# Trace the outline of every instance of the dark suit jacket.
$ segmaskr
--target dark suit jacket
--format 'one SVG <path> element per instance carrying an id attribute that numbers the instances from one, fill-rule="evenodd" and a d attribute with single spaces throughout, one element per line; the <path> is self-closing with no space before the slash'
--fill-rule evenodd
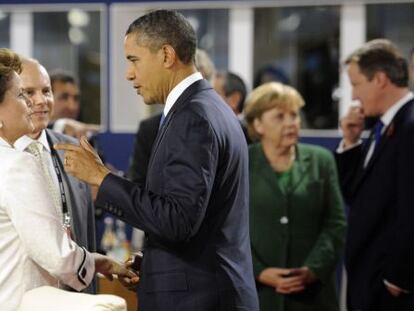
<path id="1" fill-rule="evenodd" d="M 336 155 L 343 191 L 350 206 L 349 221 L 349 227 L 346 246 L 346 266 L 348 274 L 348 306 L 355 309 L 368 310 L 414 310 L 413 298 L 414 286 L 414 197 L 413 193 L 414 163 L 414 101 L 410 101 L 399 110 L 389 127 L 385 131 L 379 144 L 365 169 L 363 163 L 370 142 L 341 154 Z M 384 279 L 400 287 L 411 291 L 411 294 L 398 298 L 393 298 L 387 293 L 383 283 Z"/>
<path id="2" fill-rule="evenodd" d="M 145 231 L 148 236 L 141 269 L 141 279 L 138 291 L 139 299 L 139 310 L 216 310 L 247 310 L 252 311 L 259 310 L 252 269 L 248 223 L 248 168 L 247 149 L 238 120 L 230 109 L 204 79 L 196 82 L 186 89 L 173 106 L 157 136 L 151 155 L 145 188 L 111 174 L 105 178 L 98 192 L 97 203 L 132 225 Z"/>
<path id="3" fill-rule="evenodd" d="M 72 230 L 74 239 L 77 244 L 84 247 L 89 251 L 92 252 L 96 250 L 95 234 L 95 219 L 90 187 L 85 183 L 72 176 L 65 173 L 63 166 L 64 152 L 62 151 L 57 151 L 59 159 L 59 165 L 63 178 L 63 182 L 69 211 L 72 218 Z M 46 129 L 46 132 L 51 149 L 55 143 L 65 143 L 78 144 L 77 140 L 71 137 Z M 96 293 L 96 285 L 94 281 L 88 288 L 83 291 L 89 293 Z"/>
<path id="4" fill-rule="evenodd" d="M 132 181 L 139 184 L 144 185 L 147 173 L 148 166 L 151 153 L 152 147 L 156 138 L 158 130 L 161 117 L 161 113 L 141 121 L 137 132 L 135 138 L 133 153 L 130 160 L 130 165 L 128 173 L 128 178 Z"/>

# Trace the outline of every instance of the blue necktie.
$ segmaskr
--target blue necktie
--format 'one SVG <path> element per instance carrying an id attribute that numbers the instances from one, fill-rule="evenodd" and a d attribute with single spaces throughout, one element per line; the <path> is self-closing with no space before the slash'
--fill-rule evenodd
<path id="1" fill-rule="evenodd" d="M 375 146 L 377 147 L 379 145 L 381 138 L 382 130 L 384 126 L 384 123 L 380 120 L 378 120 L 375 125 L 374 128 L 374 132 Z"/>
<path id="2" fill-rule="evenodd" d="M 165 120 L 165 116 L 164 113 L 162 113 L 159 125 L 159 130 L 163 125 Z"/>

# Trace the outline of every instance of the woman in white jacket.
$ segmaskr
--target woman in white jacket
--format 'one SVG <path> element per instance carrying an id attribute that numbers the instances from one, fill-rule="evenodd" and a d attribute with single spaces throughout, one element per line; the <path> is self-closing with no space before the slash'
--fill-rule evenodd
<path id="1" fill-rule="evenodd" d="M 62 227 L 59 216 L 51 198 L 48 193 L 46 180 L 34 156 L 28 153 L 15 150 L 12 145 L 20 137 L 33 131 L 33 125 L 30 118 L 31 110 L 31 104 L 25 96 L 20 78 L 18 74 L 21 70 L 21 63 L 18 55 L 7 49 L 0 49 L 0 210 L 0 305 L 2 310 L 16 310 L 25 292 L 31 289 L 45 285 L 60 287 L 61 282 L 79 291 L 86 287 L 93 279 L 95 272 L 99 272 L 111 278 L 112 274 L 135 279 L 136 275 L 109 258 L 95 253 L 90 253 L 73 242 Z"/>

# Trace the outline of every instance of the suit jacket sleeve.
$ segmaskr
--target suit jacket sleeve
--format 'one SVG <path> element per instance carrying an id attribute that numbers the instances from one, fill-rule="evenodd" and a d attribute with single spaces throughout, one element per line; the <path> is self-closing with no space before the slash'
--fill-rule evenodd
<path id="1" fill-rule="evenodd" d="M 387 252 L 388 256 L 384 266 L 384 278 L 393 284 L 407 290 L 414 291 L 414 250 L 413 246 L 414 228 L 413 222 L 414 216 L 414 197 L 413 193 L 414 159 L 414 146 L 413 142 L 414 132 L 414 125 L 412 122 L 409 127 L 401 129 L 403 131 L 401 140 L 398 145 L 397 156 L 395 160 L 397 179 L 397 191 L 395 201 L 389 204 L 395 204 L 394 214 L 396 218 L 396 224 L 392 234 L 391 243 L 388 247 Z"/>
<path id="2" fill-rule="evenodd" d="M 215 134 L 207 120 L 193 113 L 183 111 L 176 115 L 174 122 L 167 130 L 156 152 L 163 162 L 159 159 L 154 159 L 152 166 L 148 172 L 148 178 L 154 179 L 148 190 L 139 185 L 128 181 L 112 174 L 107 175 L 100 187 L 97 198 L 97 204 L 108 210 L 135 227 L 166 241 L 176 243 L 185 242 L 197 233 L 206 212 L 212 190 L 217 168 L 218 158 L 218 146 Z"/>
<path id="3" fill-rule="evenodd" d="M 354 186 L 359 173 L 361 169 L 363 169 L 361 165 L 362 161 L 363 152 L 364 144 L 361 144 L 353 148 L 342 153 L 335 153 L 335 157 L 336 163 L 338 169 L 339 181 L 342 193 L 347 204 L 352 204 Z"/>
<path id="4" fill-rule="evenodd" d="M 307 258 L 304 265 L 310 268 L 319 278 L 323 282 L 328 281 L 332 274 L 332 272 L 335 268 L 343 248 L 346 223 L 343 206 L 342 198 L 339 187 L 337 171 L 333 157 L 329 154 L 323 154 L 321 169 L 324 177 L 322 186 L 324 195 L 323 205 L 324 213 L 321 231 L 317 240 L 313 248 Z"/>
<path id="5" fill-rule="evenodd" d="M 9 216 L 17 231 L 22 243 L 31 259 L 55 277 L 76 290 L 82 290 L 92 281 L 94 274 L 94 261 L 92 255 L 72 241 L 64 231 L 56 209 L 45 187 L 47 183 L 43 181 L 44 177 L 34 158 L 29 154 L 21 153 L 15 167 L 12 167 L 8 174 L 7 183 L 2 186 L 6 195 L 3 203 L 8 210 Z"/>

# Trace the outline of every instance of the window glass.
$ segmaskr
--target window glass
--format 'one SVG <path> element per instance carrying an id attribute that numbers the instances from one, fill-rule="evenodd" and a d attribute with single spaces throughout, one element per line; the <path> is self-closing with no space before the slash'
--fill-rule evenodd
<path id="1" fill-rule="evenodd" d="M 9 13 L 4 12 L 0 10 L 0 47 L 9 48 L 10 46 L 10 17 Z"/>
<path id="2" fill-rule="evenodd" d="M 198 43 L 198 47 L 205 50 L 208 54 L 217 68 L 224 69 L 228 67 L 228 11 L 227 9 L 199 9 L 195 10 L 179 10 L 190 22 L 196 31 Z"/>
<path id="3" fill-rule="evenodd" d="M 336 6 L 317 6 L 309 7 L 257 8 L 254 13 L 254 86 L 269 80 L 278 80 L 292 85 L 301 93 L 307 103 L 303 109 L 302 122 L 304 128 L 324 129 L 337 128 L 338 120 L 338 101 L 332 97 L 338 85 L 339 55 L 339 38 L 340 8 Z"/>
<path id="4" fill-rule="evenodd" d="M 61 12 L 37 12 L 33 13 L 34 28 L 34 57 L 40 61 L 50 71 L 56 69 L 61 69 L 73 72 L 78 79 L 81 89 L 81 114 L 79 119 L 85 122 L 94 123 L 100 123 L 101 79 L 101 50 L 100 21 L 101 15 L 99 11 L 85 11 L 78 9 L 74 10 Z"/>
<path id="5" fill-rule="evenodd" d="M 414 46 L 414 3 L 406 3 L 402 4 L 387 4 L 367 5 L 367 40 L 371 40 L 377 38 L 386 38 L 392 41 L 400 48 L 404 55 L 408 56 L 410 51 Z"/>

